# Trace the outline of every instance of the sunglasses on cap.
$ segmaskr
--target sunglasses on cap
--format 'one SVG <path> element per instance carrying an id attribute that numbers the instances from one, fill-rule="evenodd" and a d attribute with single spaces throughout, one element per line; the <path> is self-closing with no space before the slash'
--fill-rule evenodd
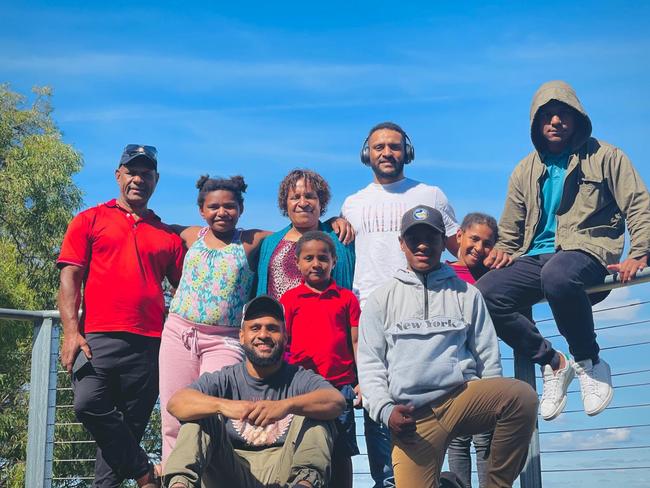
<path id="1" fill-rule="evenodd" d="M 129 144 L 125 147 L 124 152 L 130 156 L 138 154 L 145 154 L 152 159 L 157 160 L 157 156 L 158 152 L 156 147 L 148 145 Z"/>

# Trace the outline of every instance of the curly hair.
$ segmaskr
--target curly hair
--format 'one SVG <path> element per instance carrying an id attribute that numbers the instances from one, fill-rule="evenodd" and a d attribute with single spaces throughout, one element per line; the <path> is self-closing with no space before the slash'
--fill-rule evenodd
<path id="1" fill-rule="evenodd" d="M 312 170 L 306 169 L 294 169 L 284 178 L 280 184 L 278 194 L 278 205 L 283 216 L 288 216 L 287 201 L 290 190 L 295 190 L 298 180 L 304 180 L 305 184 L 310 186 L 316 193 L 318 197 L 320 205 L 320 213 L 321 217 L 325 213 L 331 197 L 330 188 L 328 184 L 322 176 Z"/>
<path id="2" fill-rule="evenodd" d="M 243 176 L 234 176 L 230 178 L 210 178 L 209 175 L 203 175 L 197 180 L 196 187 L 199 191 L 197 199 L 197 203 L 199 207 L 203 206 L 207 194 L 213 191 L 224 190 L 232 192 L 241 208 L 244 201 L 243 194 L 246 190 L 248 185 L 245 182 Z"/>
<path id="3" fill-rule="evenodd" d="M 490 228 L 493 234 L 495 242 L 498 238 L 498 225 L 494 217 L 484 213 L 477 212 L 473 212 L 466 215 L 461 223 L 460 227 L 463 232 L 467 230 L 474 225 L 479 224 L 485 225 Z"/>

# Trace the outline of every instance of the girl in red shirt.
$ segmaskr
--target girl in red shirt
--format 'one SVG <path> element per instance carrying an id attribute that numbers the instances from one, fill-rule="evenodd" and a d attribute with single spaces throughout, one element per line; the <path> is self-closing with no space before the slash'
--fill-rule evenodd
<path id="1" fill-rule="evenodd" d="M 498 229 L 496 220 L 491 216 L 481 213 L 469 213 L 463 220 L 460 228 L 457 233 L 457 239 L 459 246 L 458 261 L 447 263 L 456 273 L 459 278 L 472 284 L 490 270 L 482 263 L 493 248 L 498 236 Z M 469 436 L 459 436 L 453 439 L 448 448 L 448 460 L 450 470 L 458 476 L 467 488 L 471 488 L 471 462 L 470 447 L 472 440 L 475 446 L 477 461 L 477 470 L 479 481 L 479 488 L 487 487 L 487 460 L 484 456 L 488 453 L 492 432 Z"/>
<path id="2" fill-rule="evenodd" d="M 475 212 L 466 215 L 456 236 L 459 247 L 458 254 L 458 260 L 453 262 L 447 262 L 454 270 L 459 278 L 471 284 L 473 284 L 484 274 L 489 270 L 483 263 L 484 259 L 488 256 L 495 244 L 498 236 L 498 228 L 496 220 L 492 216 L 482 213 Z"/>

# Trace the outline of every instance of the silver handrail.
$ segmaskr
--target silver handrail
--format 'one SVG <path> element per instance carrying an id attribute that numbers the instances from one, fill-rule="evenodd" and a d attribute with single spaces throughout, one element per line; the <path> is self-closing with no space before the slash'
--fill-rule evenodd
<path id="1" fill-rule="evenodd" d="M 30 488 L 50 488 L 52 483 L 54 431 L 56 404 L 57 370 L 60 328 L 56 326 L 60 323 L 60 315 L 58 311 L 52 310 L 31 311 L 0 308 L 0 323 L 4 320 L 32 321 L 34 325 L 34 334 L 31 361 L 26 478 L 26 486 Z M 520 478 L 522 488 L 542 488 L 539 437 L 537 427 L 529 448 L 529 458 Z M 645 268 L 630 283 L 622 284 L 616 274 L 608 276 L 603 284 L 589 288 L 588 293 L 595 293 L 650 282 L 650 268 Z M 536 389 L 534 365 L 526 358 L 522 358 L 515 354 L 515 376 L 527 382 Z"/>

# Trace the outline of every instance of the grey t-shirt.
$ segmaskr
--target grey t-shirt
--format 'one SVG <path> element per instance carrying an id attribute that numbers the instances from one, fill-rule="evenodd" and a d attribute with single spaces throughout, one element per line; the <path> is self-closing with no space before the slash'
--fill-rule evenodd
<path id="1" fill-rule="evenodd" d="M 212 373 L 204 373 L 193 383 L 189 387 L 208 395 L 231 400 L 280 400 L 312 392 L 319 389 L 335 388 L 319 375 L 311 371 L 284 362 L 281 369 L 269 377 L 262 380 L 252 377 L 248 372 L 244 362 L 234 365 L 225 367 L 219 371 Z M 226 428 L 230 439 L 234 448 L 254 450 L 283 445 L 294 415 L 290 414 L 282 419 L 264 428 L 256 426 L 248 422 L 234 419 L 227 419 Z"/>

